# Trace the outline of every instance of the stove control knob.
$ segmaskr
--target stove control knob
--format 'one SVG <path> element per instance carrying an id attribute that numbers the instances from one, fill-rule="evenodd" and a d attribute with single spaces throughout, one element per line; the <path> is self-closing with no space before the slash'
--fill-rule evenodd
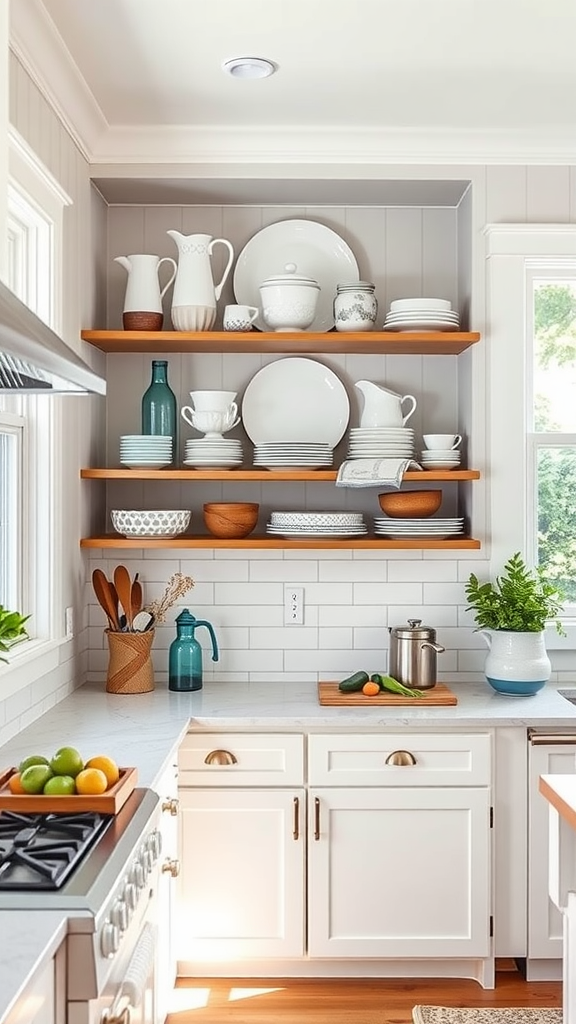
<path id="1" fill-rule="evenodd" d="M 110 959 L 115 955 L 119 948 L 120 942 L 120 933 L 117 925 L 107 920 L 104 924 L 101 933 L 101 951 L 104 957 Z"/>
<path id="2" fill-rule="evenodd" d="M 162 850 L 162 838 L 161 834 L 158 830 L 154 830 L 149 837 L 147 847 L 152 854 L 153 864 L 159 857 Z"/>
<path id="3" fill-rule="evenodd" d="M 124 932 L 128 925 L 128 908 L 126 903 L 122 898 L 117 898 L 111 908 L 110 915 L 111 922 L 116 925 L 120 933 Z"/>
<path id="4" fill-rule="evenodd" d="M 140 858 L 140 862 L 143 868 L 145 878 L 147 878 L 151 871 L 153 866 L 153 856 L 151 850 L 148 848 L 144 848 L 141 854 Z"/>
<path id="5" fill-rule="evenodd" d="M 137 906 L 138 896 L 138 891 L 134 881 L 130 880 L 126 883 L 123 893 L 123 897 L 127 907 L 129 916 L 129 918 Z"/>
<path id="6" fill-rule="evenodd" d="M 145 876 L 143 867 L 140 861 L 136 861 L 131 868 L 129 876 L 129 882 L 133 884 L 137 892 L 143 888 L 145 883 Z"/>

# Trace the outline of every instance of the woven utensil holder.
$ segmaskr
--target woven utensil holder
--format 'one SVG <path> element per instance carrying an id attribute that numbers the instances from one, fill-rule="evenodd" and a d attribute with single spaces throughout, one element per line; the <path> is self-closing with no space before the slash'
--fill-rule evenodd
<path id="1" fill-rule="evenodd" d="M 152 628 L 145 632 L 118 632 L 105 629 L 108 641 L 110 656 L 106 685 L 107 692 L 122 694 L 132 694 L 148 692 L 154 689 L 154 677 L 151 650 L 155 632 Z"/>

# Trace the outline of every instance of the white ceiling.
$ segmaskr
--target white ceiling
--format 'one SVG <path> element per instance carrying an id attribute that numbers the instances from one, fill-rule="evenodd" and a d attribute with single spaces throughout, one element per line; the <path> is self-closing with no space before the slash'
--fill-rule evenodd
<path id="1" fill-rule="evenodd" d="M 173 146 L 180 130 L 232 134 L 236 141 L 269 131 L 272 146 L 283 132 L 293 140 L 300 131 L 313 149 L 314 135 L 329 132 L 353 153 L 355 144 L 395 131 L 412 140 L 420 133 L 480 139 L 495 135 L 508 145 L 513 138 L 576 143 L 576 0 L 160 0 L 11 0 L 15 18 L 28 3 L 50 16 L 59 46 L 63 41 L 92 96 L 109 138 L 147 138 L 164 133 L 165 144 Z M 242 54 L 268 57 L 280 67 L 274 77 L 258 81 L 234 80 L 221 71 L 222 61 Z"/>

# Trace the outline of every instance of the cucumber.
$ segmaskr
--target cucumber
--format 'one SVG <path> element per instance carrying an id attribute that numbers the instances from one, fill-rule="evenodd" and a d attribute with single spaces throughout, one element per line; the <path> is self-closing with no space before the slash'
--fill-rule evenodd
<path id="1" fill-rule="evenodd" d="M 339 683 L 339 690 L 346 693 L 356 692 L 360 691 L 365 683 L 369 681 L 369 677 L 367 673 L 363 671 L 359 671 L 346 678 Z"/>
<path id="2" fill-rule="evenodd" d="M 376 683 L 381 687 L 379 688 L 383 689 L 383 678 L 381 674 L 379 673 L 373 673 L 370 677 L 371 681 Z"/>

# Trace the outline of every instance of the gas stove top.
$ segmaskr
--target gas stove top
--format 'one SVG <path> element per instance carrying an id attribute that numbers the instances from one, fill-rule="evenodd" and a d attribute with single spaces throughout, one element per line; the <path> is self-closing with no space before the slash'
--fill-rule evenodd
<path id="1" fill-rule="evenodd" d="M 0 910 L 17 909 L 68 909 L 88 912 L 94 917 L 100 913 L 112 890 L 122 878 L 146 835 L 153 829 L 158 813 L 159 796 L 151 790 L 136 788 L 117 814 L 108 816 L 99 814 L 22 814 L 4 811 L 0 813 Z"/>
<path id="2" fill-rule="evenodd" d="M 54 890 L 60 888 L 98 838 L 111 824 L 111 817 L 89 812 L 74 814 L 25 814 L 2 810 L 0 814 L 0 890 Z"/>

